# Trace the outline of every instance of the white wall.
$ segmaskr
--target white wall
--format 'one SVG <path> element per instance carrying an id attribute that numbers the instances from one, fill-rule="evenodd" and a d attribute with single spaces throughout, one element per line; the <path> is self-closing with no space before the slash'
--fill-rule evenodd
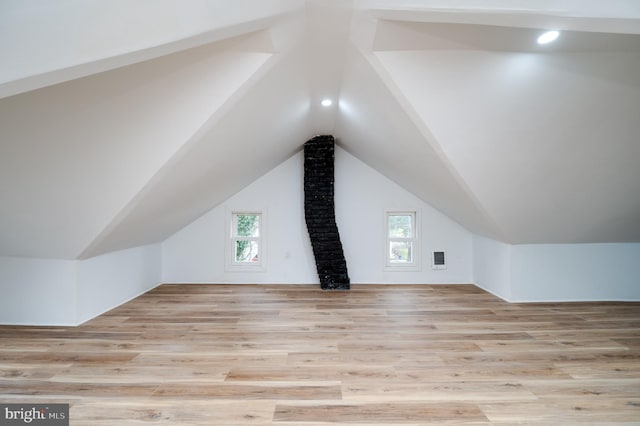
<path id="1" fill-rule="evenodd" d="M 473 235 L 473 280 L 476 285 L 510 302 L 581 301 L 633 301 L 640 300 L 640 243 L 582 244 L 552 244 L 512 245 Z"/>
<path id="2" fill-rule="evenodd" d="M 155 244 L 111 253 L 85 260 L 70 260 L 0 257 L 0 324 L 73 326 L 82 323 L 147 291 L 161 282 L 161 245 Z"/>
<path id="3" fill-rule="evenodd" d="M 229 199 L 171 237 L 163 243 L 163 281 L 177 283 L 317 283 L 318 279 L 304 218 L 303 201 L 303 155 L 298 153 Z M 414 196 L 338 147 L 336 153 L 336 217 L 352 283 L 466 283 L 472 281 L 472 254 L 470 233 Z M 229 210 L 261 210 L 267 213 L 267 267 L 265 272 L 226 272 L 224 260 L 226 215 Z M 384 272 L 384 214 L 387 209 L 418 210 L 421 218 L 422 252 L 422 267 L 420 271 L 402 272 Z M 431 271 L 430 252 L 434 249 L 447 251 L 448 270 Z"/>
<path id="4" fill-rule="evenodd" d="M 81 323 L 118 306 L 140 295 L 161 283 L 161 271 L 162 253 L 160 244 L 154 244 L 110 253 L 98 256 L 78 262 L 77 323 Z"/>
<path id="5" fill-rule="evenodd" d="M 0 257 L 0 324 L 33 325 L 73 325 L 77 324 L 76 315 L 76 261 L 70 260 L 42 259 L 31 259 L 8 257 Z"/>
<path id="6" fill-rule="evenodd" d="M 303 174 L 301 154 L 296 154 L 194 222 L 172 236 L 163 243 L 163 281 L 173 283 L 306 283 L 317 282 L 310 243 L 307 235 L 304 220 L 302 182 Z M 228 211 L 256 211 L 264 211 L 266 215 L 266 230 L 267 268 L 262 272 L 225 272 L 225 244 L 227 240 L 225 232 L 225 223 Z"/>
<path id="7" fill-rule="evenodd" d="M 640 243 L 613 243 L 611 244 L 553 244 L 519 245 L 512 246 L 511 253 L 512 267 L 512 279 L 511 301 L 581 301 L 604 300 L 623 301 L 640 300 Z"/>
<path id="8" fill-rule="evenodd" d="M 336 217 L 352 283 L 472 283 L 472 235 L 465 229 L 395 183 L 338 147 L 336 151 L 335 191 Z M 420 245 L 421 268 L 417 271 L 385 271 L 386 262 L 385 235 L 386 229 L 385 214 L 387 210 L 404 211 L 417 211 L 419 223 L 418 234 Z M 447 270 L 431 270 L 431 252 L 435 250 L 444 250 L 446 254 Z"/>
<path id="9" fill-rule="evenodd" d="M 474 283 L 479 287 L 506 300 L 511 300 L 511 245 L 480 236 L 473 235 L 473 267 Z"/>
<path id="10" fill-rule="evenodd" d="M 0 323 L 32 325 L 78 325 L 141 294 L 161 283 L 317 283 L 318 279 L 303 213 L 303 156 L 299 152 L 232 197 L 162 243 L 113 252 L 84 260 L 68 260 L 0 257 Z M 352 283 L 473 283 L 508 301 L 640 300 L 640 243 L 511 245 L 474 235 L 343 150 L 336 148 L 336 215 Z M 234 210 L 263 210 L 267 215 L 267 269 L 262 272 L 225 272 L 225 224 L 228 212 Z M 418 210 L 421 220 L 422 269 L 418 271 L 396 272 L 385 271 L 384 246 L 385 210 Z M 446 250 L 448 270 L 432 270 L 429 260 L 431 250 Z"/>
<path id="11" fill-rule="evenodd" d="M 141 294 L 161 283 L 317 283 L 318 279 L 303 213 L 303 156 L 301 151 L 162 243 L 113 252 L 84 260 L 35 259 L 0 257 L 0 324 L 75 325 L 84 322 Z M 640 300 L 640 243 L 511 245 L 474 235 L 343 150 L 336 148 L 336 215 L 352 283 L 473 283 L 508 301 Z M 235 210 L 261 210 L 266 213 L 267 269 L 261 272 L 229 272 L 225 270 L 225 224 L 228 212 Z M 422 270 L 401 272 L 385 271 L 384 244 L 385 210 L 418 210 L 420 220 Z M 448 270 L 431 270 L 430 261 L 431 250 L 446 250 Z"/>

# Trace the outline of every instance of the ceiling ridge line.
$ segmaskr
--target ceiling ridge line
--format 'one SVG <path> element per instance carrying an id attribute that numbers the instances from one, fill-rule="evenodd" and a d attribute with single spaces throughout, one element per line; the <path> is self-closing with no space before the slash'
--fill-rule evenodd
<path id="1" fill-rule="evenodd" d="M 107 237 L 135 208 L 138 204 L 165 175 L 169 169 L 188 153 L 196 143 L 227 114 L 239 100 L 249 92 L 251 88 L 282 60 L 282 54 L 273 54 L 228 98 L 193 134 L 189 139 L 185 141 L 147 181 L 105 226 L 101 232 L 75 257 L 80 260 L 103 254 L 97 248 Z"/>
<path id="2" fill-rule="evenodd" d="M 364 52 L 357 46 L 355 46 L 379 77 L 387 89 L 398 103 L 407 116 L 439 158 L 444 166 L 451 174 L 455 181 L 470 199 L 487 222 L 492 227 L 495 234 L 490 236 L 504 242 L 510 242 L 506 235 L 505 231 L 498 225 L 496 221 L 489 213 L 484 205 L 475 194 L 454 166 L 435 137 L 426 125 L 420 118 L 413 107 L 393 80 L 384 67 L 375 55 L 375 52 Z"/>
<path id="3" fill-rule="evenodd" d="M 284 15 L 278 15 L 254 20 L 198 33 L 188 37 L 113 55 L 42 72 L 0 83 L 0 99 L 21 94 L 85 77 L 152 60 L 209 44 L 223 42 L 227 40 L 252 34 L 267 30 L 276 22 L 282 19 Z M 266 53 L 275 53 L 275 46 L 272 52 Z"/>

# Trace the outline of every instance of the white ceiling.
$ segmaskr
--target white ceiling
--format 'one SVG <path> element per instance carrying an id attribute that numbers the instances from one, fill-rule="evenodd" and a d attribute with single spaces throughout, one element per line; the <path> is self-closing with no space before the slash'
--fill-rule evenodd
<path id="1" fill-rule="evenodd" d="M 640 242 L 640 2 L 630 1 L 428 0 L 241 0 L 140 0 L 134 4 L 126 0 L 4 0 L 0 5 L 0 117 L 0 255 L 63 258 L 83 258 L 123 248 L 161 241 L 289 157 L 316 133 L 334 133 L 342 147 L 472 231 L 511 243 Z M 534 39 L 546 28 L 564 30 L 552 45 L 538 46 Z M 318 106 L 325 95 L 337 100 L 331 109 Z"/>

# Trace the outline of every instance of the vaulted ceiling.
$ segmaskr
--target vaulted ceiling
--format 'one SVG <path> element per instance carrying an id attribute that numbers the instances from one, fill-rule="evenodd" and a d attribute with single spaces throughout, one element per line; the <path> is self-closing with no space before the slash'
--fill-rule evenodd
<path id="1" fill-rule="evenodd" d="M 39 1 L 5 0 L 0 3 L 0 215 L 0 255 L 75 259 L 163 240 L 295 153 L 314 134 L 334 134 L 342 147 L 473 232 L 511 243 L 640 242 L 640 7 L 636 1 L 428 0 L 191 0 L 75 0 Z M 546 29 L 562 30 L 557 42 L 538 46 L 535 38 Z M 329 109 L 319 105 L 323 97 L 335 100 Z"/>

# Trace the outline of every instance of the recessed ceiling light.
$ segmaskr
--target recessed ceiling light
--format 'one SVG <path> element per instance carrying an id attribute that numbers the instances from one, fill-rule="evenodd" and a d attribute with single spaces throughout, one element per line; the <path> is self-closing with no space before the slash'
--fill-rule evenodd
<path id="1" fill-rule="evenodd" d="M 328 99 L 324 99 L 321 101 L 321 105 L 325 107 L 328 107 L 332 105 L 332 100 Z"/>
<path id="2" fill-rule="evenodd" d="M 538 37 L 537 42 L 540 44 L 546 44 L 551 42 L 557 39 L 560 33 L 557 31 L 547 31 Z"/>

